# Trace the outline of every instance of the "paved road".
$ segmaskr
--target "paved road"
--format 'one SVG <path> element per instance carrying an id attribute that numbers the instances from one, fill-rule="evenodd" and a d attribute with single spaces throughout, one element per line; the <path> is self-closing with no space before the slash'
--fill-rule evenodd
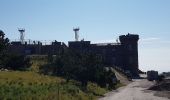
<path id="1" fill-rule="evenodd" d="M 106 94 L 106 97 L 98 99 L 101 100 L 169 100 L 169 99 L 161 97 L 158 97 L 153 95 L 153 91 L 151 91 L 145 90 L 152 85 L 153 85 L 153 83 L 148 81 L 145 79 L 142 79 L 138 80 L 133 80 L 135 81 L 126 86 L 119 89 L 120 90 L 113 91 L 109 93 Z"/>

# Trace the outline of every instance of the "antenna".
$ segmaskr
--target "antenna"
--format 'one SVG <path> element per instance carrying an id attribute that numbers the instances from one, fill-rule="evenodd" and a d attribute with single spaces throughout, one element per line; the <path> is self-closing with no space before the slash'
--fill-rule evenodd
<path id="1" fill-rule="evenodd" d="M 20 38 L 21 44 L 24 44 L 24 35 L 25 29 L 21 28 L 18 28 L 18 30 L 20 33 Z"/>
<path id="2" fill-rule="evenodd" d="M 79 37 L 79 34 L 78 33 L 80 29 L 78 28 L 73 28 L 73 30 L 75 33 L 75 41 L 78 41 Z"/>

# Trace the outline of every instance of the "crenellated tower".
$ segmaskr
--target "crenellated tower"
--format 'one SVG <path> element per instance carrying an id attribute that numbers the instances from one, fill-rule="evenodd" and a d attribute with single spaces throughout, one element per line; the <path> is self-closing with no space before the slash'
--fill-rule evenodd
<path id="1" fill-rule="evenodd" d="M 130 34 L 128 33 L 127 35 L 123 35 L 119 36 L 119 39 L 121 43 L 122 47 L 122 51 L 123 65 L 125 69 L 129 70 L 132 74 L 133 77 L 137 77 L 139 76 L 138 69 L 139 71 L 138 66 L 138 45 L 139 35 Z"/>

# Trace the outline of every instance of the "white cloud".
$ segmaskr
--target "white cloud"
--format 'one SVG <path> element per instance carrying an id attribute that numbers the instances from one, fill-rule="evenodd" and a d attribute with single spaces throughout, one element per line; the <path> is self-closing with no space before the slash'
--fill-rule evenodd
<path id="1" fill-rule="evenodd" d="M 150 37 L 148 38 L 140 39 L 139 43 L 144 44 L 156 44 L 154 43 L 161 44 L 170 44 L 170 40 L 163 39 L 161 38 L 154 37 Z"/>
<path id="2" fill-rule="evenodd" d="M 159 42 L 169 44 L 170 42 L 170 40 L 163 40 Z"/>
<path id="3" fill-rule="evenodd" d="M 143 42 L 154 41 L 160 40 L 160 38 L 154 37 L 148 37 L 150 38 L 146 38 L 139 40 Z"/>

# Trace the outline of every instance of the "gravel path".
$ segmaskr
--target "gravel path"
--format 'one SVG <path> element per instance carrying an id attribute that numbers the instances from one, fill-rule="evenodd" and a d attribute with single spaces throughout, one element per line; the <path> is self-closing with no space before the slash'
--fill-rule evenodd
<path id="1" fill-rule="evenodd" d="M 124 87 L 121 87 L 120 89 L 110 92 L 105 95 L 107 96 L 99 99 L 100 100 L 170 100 L 170 99 L 161 97 L 158 97 L 153 95 L 153 91 L 145 90 L 152 85 L 153 85 L 153 82 L 150 82 L 145 79 L 141 79 L 139 80 L 134 80 L 134 82 L 133 82 L 128 85 Z"/>

